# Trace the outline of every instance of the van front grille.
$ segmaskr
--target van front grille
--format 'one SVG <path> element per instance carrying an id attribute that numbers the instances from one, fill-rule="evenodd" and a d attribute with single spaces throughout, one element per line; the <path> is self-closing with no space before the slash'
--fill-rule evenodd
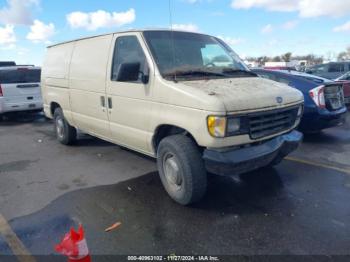
<path id="1" fill-rule="evenodd" d="M 270 111 L 249 115 L 249 125 L 250 135 L 251 139 L 257 139 L 279 133 L 288 130 L 292 128 L 296 122 L 299 107 L 290 108 Z"/>

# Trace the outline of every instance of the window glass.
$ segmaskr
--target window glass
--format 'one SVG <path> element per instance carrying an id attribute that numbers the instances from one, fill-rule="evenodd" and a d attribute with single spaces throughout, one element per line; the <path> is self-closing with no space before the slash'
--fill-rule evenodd
<path id="1" fill-rule="evenodd" d="M 233 62 L 233 61 L 232 57 L 227 54 L 223 48 L 216 44 L 208 44 L 204 46 L 206 47 L 201 48 L 202 59 L 205 66 L 215 66 L 219 67 L 220 66 L 225 67 L 229 67 Z"/>
<path id="2" fill-rule="evenodd" d="M 0 73 L 0 83 L 3 84 L 7 84 L 26 83 L 39 83 L 40 81 L 41 74 L 41 70 L 37 69 L 16 69 L 12 70 L 1 70 Z"/>
<path id="3" fill-rule="evenodd" d="M 325 65 L 320 65 L 318 67 L 317 65 L 314 69 L 314 72 L 318 73 L 322 73 L 325 72 L 326 68 Z"/>
<path id="4" fill-rule="evenodd" d="M 230 77 L 234 76 L 234 71 L 245 71 L 242 75 L 246 77 L 250 71 L 233 51 L 219 39 L 211 36 L 194 33 L 170 31 L 144 31 L 144 36 L 159 70 L 163 77 L 170 78 L 177 76 L 177 79 L 185 79 L 201 77 L 207 78 Z"/>
<path id="5" fill-rule="evenodd" d="M 330 64 L 329 67 L 329 72 L 344 72 L 344 64 Z"/>
<path id="6" fill-rule="evenodd" d="M 350 80 L 350 72 L 347 73 L 340 78 L 338 79 L 341 80 Z"/>
<path id="7" fill-rule="evenodd" d="M 112 81 L 116 81 L 119 71 L 121 64 L 126 63 L 140 63 L 140 71 L 139 78 L 137 82 L 142 82 L 142 75 L 147 73 L 148 68 L 145 55 L 141 46 L 136 36 L 121 36 L 123 37 L 118 37 L 116 41 L 115 48 L 112 65 Z"/>

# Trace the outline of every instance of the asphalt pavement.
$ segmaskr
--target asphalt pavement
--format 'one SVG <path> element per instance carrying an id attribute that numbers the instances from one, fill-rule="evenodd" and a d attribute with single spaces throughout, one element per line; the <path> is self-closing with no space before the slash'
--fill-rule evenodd
<path id="1" fill-rule="evenodd" d="M 71 147 L 62 146 L 55 141 L 52 124 L 41 115 L 20 114 L 0 123 L 0 213 L 27 250 L 34 256 L 54 254 L 53 245 L 58 243 L 71 226 L 84 225 L 90 252 L 95 255 L 196 254 L 237 255 L 350 255 L 350 117 L 346 125 L 324 131 L 320 134 L 307 135 L 300 149 L 275 168 L 267 168 L 233 178 L 211 177 L 208 193 L 200 203 L 187 207 L 180 206 L 172 201 L 161 186 L 154 160 L 95 138 L 81 134 L 79 142 Z M 4 236 L 0 235 L 0 254 L 13 254 L 13 250 Z M 103 230 L 118 221 L 123 224 L 109 234 Z"/>

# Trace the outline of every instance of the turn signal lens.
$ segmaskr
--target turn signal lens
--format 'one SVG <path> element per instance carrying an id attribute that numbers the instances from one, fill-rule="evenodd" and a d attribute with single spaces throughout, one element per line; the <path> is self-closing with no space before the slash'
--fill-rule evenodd
<path id="1" fill-rule="evenodd" d="M 215 137 L 219 137 L 221 138 L 225 137 L 226 131 L 226 124 L 227 122 L 226 117 L 210 116 L 209 116 L 207 120 L 208 130 L 211 136 Z"/>
<path id="2" fill-rule="evenodd" d="M 303 105 L 300 105 L 298 110 L 297 117 L 300 118 L 302 116 L 303 112 Z"/>

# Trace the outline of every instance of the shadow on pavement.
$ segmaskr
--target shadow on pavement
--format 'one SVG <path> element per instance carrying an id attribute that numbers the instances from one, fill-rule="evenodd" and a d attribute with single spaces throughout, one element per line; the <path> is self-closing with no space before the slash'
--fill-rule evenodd
<path id="1" fill-rule="evenodd" d="M 8 113 L 2 116 L 0 116 L 0 126 L 13 126 L 25 124 L 32 123 L 36 125 L 45 124 L 50 121 L 45 117 L 43 112 L 14 112 L 12 113 Z"/>
<path id="2" fill-rule="evenodd" d="M 94 254 L 109 254 L 162 253 L 180 250 L 192 253 L 193 249 L 188 248 L 201 242 L 212 234 L 214 220 L 227 220 L 222 224 L 230 232 L 237 227 L 242 216 L 249 214 L 259 214 L 263 216 L 267 211 L 258 203 L 263 199 L 279 196 L 283 183 L 274 169 L 267 169 L 241 176 L 241 179 L 235 179 L 212 176 L 206 197 L 199 203 L 186 208 L 175 203 L 168 197 L 161 184 L 158 173 L 153 173 L 115 185 L 77 191 L 68 194 L 56 200 L 46 208 L 36 214 L 13 220 L 11 223 L 17 234 L 33 254 L 53 254 L 53 246 L 71 226 L 77 227 L 79 223 L 83 223 L 88 233 L 88 240 L 94 247 Z M 111 233 L 104 233 L 104 229 L 117 221 L 123 222 L 121 228 Z M 200 245 L 195 248 L 196 252 L 206 251 Z M 222 239 L 215 245 L 220 244 Z"/>

